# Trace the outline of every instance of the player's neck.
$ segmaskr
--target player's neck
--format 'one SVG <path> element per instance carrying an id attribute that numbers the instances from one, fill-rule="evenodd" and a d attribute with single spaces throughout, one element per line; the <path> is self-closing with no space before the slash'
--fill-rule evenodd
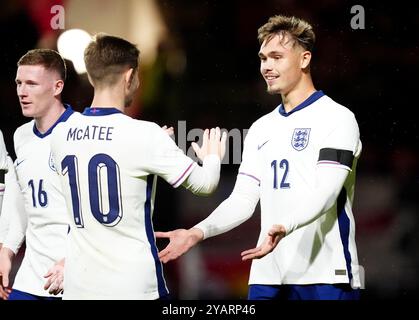
<path id="1" fill-rule="evenodd" d="M 291 112 L 293 109 L 299 105 L 315 92 L 316 90 L 311 80 L 312 79 L 306 79 L 309 81 L 302 81 L 297 84 L 293 89 L 286 93 L 281 94 L 282 102 L 284 108 L 287 113 Z"/>
<path id="2" fill-rule="evenodd" d="M 114 87 L 116 88 L 95 89 L 94 97 L 92 103 L 92 107 L 109 108 L 115 108 L 124 113 L 124 108 L 125 100 L 124 91 L 118 87 Z"/>
<path id="3" fill-rule="evenodd" d="M 57 121 L 60 117 L 65 111 L 65 107 L 64 106 L 60 100 L 56 100 L 53 105 L 49 108 L 47 113 L 44 115 L 38 118 L 34 118 L 36 127 L 40 133 L 44 133 L 48 131 Z"/>
<path id="4" fill-rule="evenodd" d="M 40 133 L 44 133 L 48 131 L 57 121 L 65 111 L 65 108 L 63 104 L 60 100 L 56 100 L 52 106 L 48 109 L 48 112 L 41 117 L 37 118 L 34 118 L 36 127 Z"/>

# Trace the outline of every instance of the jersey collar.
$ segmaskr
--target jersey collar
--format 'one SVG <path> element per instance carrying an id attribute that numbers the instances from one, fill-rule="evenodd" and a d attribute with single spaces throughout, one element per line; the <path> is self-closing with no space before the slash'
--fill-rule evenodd
<path id="1" fill-rule="evenodd" d="M 117 113 L 122 113 L 121 111 L 115 108 L 111 107 L 112 108 L 100 107 L 88 107 L 83 111 L 83 115 L 88 116 L 100 116 L 109 115 Z"/>
<path id="2" fill-rule="evenodd" d="M 281 104 L 278 109 L 279 112 L 282 116 L 287 117 L 297 111 L 301 110 L 310 105 L 316 101 L 320 98 L 325 95 L 322 90 L 318 90 L 311 95 L 304 101 L 288 113 L 286 112 L 282 103 Z"/>
<path id="3" fill-rule="evenodd" d="M 43 138 L 51 134 L 52 130 L 61 122 L 65 122 L 74 112 L 72 108 L 69 104 L 64 104 L 65 110 L 64 112 L 58 119 L 45 133 L 41 133 L 37 128 L 35 123 L 34 122 L 33 129 L 34 134 L 40 138 Z"/>

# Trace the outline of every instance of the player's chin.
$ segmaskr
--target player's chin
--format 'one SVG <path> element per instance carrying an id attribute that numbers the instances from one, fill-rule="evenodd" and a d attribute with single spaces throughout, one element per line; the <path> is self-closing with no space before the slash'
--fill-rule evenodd
<path id="1" fill-rule="evenodd" d="M 281 93 L 281 90 L 279 88 L 271 86 L 268 86 L 267 89 L 267 93 L 269 93 L 271 95 L 276 95 Z"/>
<path id="2" fill-rule="evenodd" d="M 29 108 L 25 107 L 22 107 L 22 115 L 26 117 L 34 117 L 34 112 L 32 112 Z"/>
<path id="3" fill-rule="evenodd" d="M 281 94 L 281 89 L 276 85 L 271 85 L 273 86 L 267 85 L 266 89 L 266 93 L 267 91 L 268 93 L 273 95 L 274 94 Z"/>

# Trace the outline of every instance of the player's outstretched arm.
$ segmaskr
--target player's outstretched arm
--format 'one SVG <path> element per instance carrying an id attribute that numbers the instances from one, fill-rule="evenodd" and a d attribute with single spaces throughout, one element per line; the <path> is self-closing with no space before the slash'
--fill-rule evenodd
<path id="1" fill-rule="evenodd" d="M 259 246 L 255 248 L 243 251 L 241 254 L 243 261 L 253 259 L 259 259 L 265 256 L 274 250 L 282 238 L 286 235 L 286 231 L 283 225 L 273 225 L 265 239 L 263 243 Z"/>
<path id="2" fill-rule="evenodd" d="M 0 298 L 4 300 L 7 300 L 9 295 L 11 291 L 11 288 L 9 288 L 9 275 L 11 270 L 13 257 L 15 255 L 13 251 L 6 247 L 2 247 L 0 251 Z"/>
<path id="3" fill-rule="evenodd" d="M 155 232 L 156 238 L 168 238 L 170 241 L 166 248 L 159 253 L 160 260 L 164 263 L 177 258 L 185 253 L 194 246 L 204 239 L 229 231 L 242 223 L 251 217 L 259 200 L 259 186 L 254 180 L 242 175 L 238 175 L 235 186 L 231 195 L 225 200 L 205 219 L 189 230 L 182 229 L 166 232 Z"/>
<path id="4" fill-rule="evenodd" d="M 182 185 L 196 195 L 204 196 L 212 194 L 218 185 L 220 174 L 221 162 L 225 154 L 226 142 L 227 137 L 226 133 L 221 134 L 221 130 L 218 128 L 207 129 L 204 131 L 202 144 L 200 148 L 195 142 L 191 144 L 195 152 L 203 164 L 203 167 L 195 166 Z"/>
<path id="5" fill-rule="evenodd" d="M 62 292 L 63 290 L 64 271 L 65 259 L 63 258 L 55 263 L 48 271 L 44 276 L 47 280 L 46 284 L 44 286 L 44 290 L 48 290 L 49 293 L 52 294 L 56 295 Z"/>
<path id="6" fill-rule="evenodd" d="M 226 146 L 227 136 L 226 132 L 222 133 L 219 127 L 214 128 L 205 130 L 203 136 L 203 141 L 201 147 L 193 141 L 192 146 L 196 154 L 201 161 L 204 161 L 205 157 L 212 154 L 217 155 L 221 161 L 224 157 L 226 150 Z"/>
<path id="7" fill-rule="evenodd" d="M 198 243 L 203 240 L 204 234 L 200 229 L 196 228 L 192 228 L 188 230 L 184 229 L 179 229 L 167 232 L 155 232 L 156 238 L 166 238 L 170 240 L 169 244 L 163 250 L 159 252 L 159 258 L 164 264 L 172 260 L 176 259 L 188 251 Z"/>

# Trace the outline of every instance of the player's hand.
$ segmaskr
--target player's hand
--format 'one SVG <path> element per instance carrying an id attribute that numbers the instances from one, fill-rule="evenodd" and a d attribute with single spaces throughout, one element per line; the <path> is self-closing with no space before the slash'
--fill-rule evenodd
<path id="1" fill-rule="evenodd" d="M 62 292 L 63 290 L 64 271 L 65 259 L 62 259 L 54 264 L 54 266 L 49 269 L 46 275 L 43 276 L 48 280 L 44 286 L 44 290 L 48 290 L 49 293 L 52 294 L 56 295 Z"/>
<path id="2" fill-rule="evenodd" d="M 3 247 L 0 251 L 0 298 L 4 300 L 7 300 L 9 295 L 12 291 L 10 287 L 9 286 L 9 276 L 11 269 L 12 264 L 12 260 L 14 256 L 14 253 L 9 248 Z"/>
<path id="3" fill-rule="evenodd" d="M 162 128 L 171 138 L 174 134 L 174 129 L 173 127 L 169 127 L 169 129 L 165 124 Z"/>
<path id="4" fill-rule="evenodd" d="M 214 154 L 218 156 L 221 161 L 224 157 L 226 150 L 227 132 L 223 132 L 221 135 L 221 131 L 219 127 L 215 128 L 209 129 L 204 130 L 202 146 L 200 148 L 197 143 L 193 142 L 192 146 L 196 154 L 202 162 L 206 156 L 210 154 Z"/>
<path id="5" fill-rule="evenodd" d="M 286 229 L 281 225 L 273 225 L 263 243 L 259 246 L 255 248 L 244 251 L 241 254 L 243 261 L 251 259 L 260 259 L 268 254 L 273 251 L 278 244 L 281 239 L 286 235 Z"/>
<path id="6" fill-rule="evenodd" d="M 164 263 L 166 263 L 179 257 L 185 253 L 199 242 L 203 240 L 203 234 L 201 230 L 196 228 L 192 228 L 188 230 L 184 229 L 178 229 L 173 231 L 165 232 L 155 232 L 156 238 L 168 238 L 170 241 L 168 245 L 158 254 L 160 260 Z"/>

